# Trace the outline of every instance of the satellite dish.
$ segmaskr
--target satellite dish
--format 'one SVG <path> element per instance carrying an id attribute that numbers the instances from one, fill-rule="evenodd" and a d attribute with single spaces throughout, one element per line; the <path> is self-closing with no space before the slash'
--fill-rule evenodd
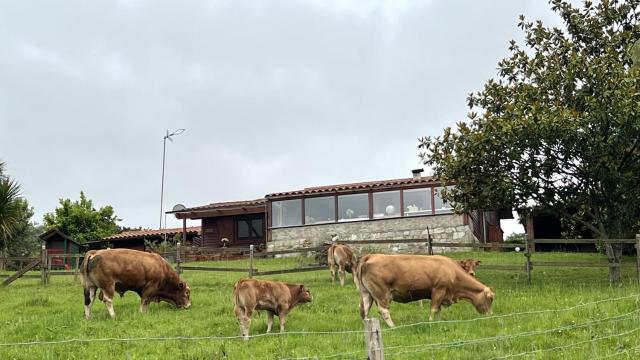
<path id="1" fill-rule="evenodd" d="M 173 206 L 172 211 L 173 212 L 178 212 L 186 209 L 186 206 L 182 204 L 177 204 Z M 176 215 L 178 214 L 173 214 Z M 177 219 L 177 216 L 176 217 Z"/>

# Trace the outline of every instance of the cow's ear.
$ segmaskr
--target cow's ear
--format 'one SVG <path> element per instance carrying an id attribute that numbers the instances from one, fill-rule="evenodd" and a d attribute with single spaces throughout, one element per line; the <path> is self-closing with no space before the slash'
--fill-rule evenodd
<path id="1" fill-rule="evenodd" d="M 185 288 L 185 284 L 184 282 L 180 282 L 178 285 L 179 290 L 183 290 Z"/>
<path id="2" fill-rule="evenodd" d="M 480 260 L 475 260 L 475 264 L 476 266 L 482 263 L 482 261 Z"/>

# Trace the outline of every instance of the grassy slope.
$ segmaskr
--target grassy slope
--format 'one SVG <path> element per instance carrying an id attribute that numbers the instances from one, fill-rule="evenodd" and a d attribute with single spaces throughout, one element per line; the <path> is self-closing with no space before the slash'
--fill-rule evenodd
<path id="1" fill-rule="evenodd" d="M 114 301 L 117 320 L 111 321 L 102 303 L 94 304 L 94 318 L 84 321 L 82 288 L 69 277 L 53 277 L 50 285 L 42 286 L 35 280 L 19 280 L 0 291 L 0 343 L 72 339 L 197 336 L 236 336 L 240 332 L 232 311 L 231 292 L 233 284 L 243 274 L 188 272 L 184 274 L 192 289 L 192 309 L 176 310 L 166 304 L 152 304 L 147 314 L 138 313 L 139 298 L 132 292 Z M 633 298 L 577 308 L 571 311 L 488 319 L 459 323 L 435 323 L 390 330 L 383 324 L 383 337 L 387 359 L 404 358 L 487 358 L 540 350 L 527 358 L 594 358 L 608 356 L 631 359 L 640 356 L 640 313 L 618 319 L 599 322 L 576 329 L 559 330 L 536 335 L 516 336 L 526 332 L 546 330 L 600 320 L 640 309 L 640 304 Z M 129 342 L 106 341 L 102 342 L 0 347 L 0 359 L 120 358 L 136 359 L 161 358 L 198 358 L 267 359 L 348 353 L 334 358 L 365 358 L 362 333 L 347 334 L 284 335 L 254 338 L 248 342 L 240 340 L 152 340 Z M 478 278 L 497 292 L 493 315 L 543 309 L 560 309 L 583 303 L 640 293 L 633 268 L 624 269 L 625 283 L 622 287 L 609 287 L 605 269 L 573 269 L 539 268 L 533 271 L 533 285 L 527 285 L 525 273 L 483 270 L 480 266 Z M 288 318 L 287 331 L 334 331 L 363 329 L 358 312 L 358 295 L 349 275 L 346 288 L 332 285 L 327 271 L 268 277 L 292 282 L 303 282 L 311 288 L 315 302 L 295 309 Z M 402 325 L 425 321 L 427 309 L 421 313 L 416 303 L 404 304 L 393 303 L 390 311 L 397 325 Z M 441 320 L 482 319 L 469 304 L 463 302 L 442 310 Z M 474 256 L 488 263 L 523 263 L 522 254 L 468 253 L 452 255 L 456 257 Z M 535 261 L 573 260 L 578 261 L 606 261 L 602 256 L 590 254 L 535 254 Z M 310 260 L 295 259 L 257 260 L 256 267 L 262 270 L 295 266 Z M 266 313 L 253 317 L 252 334 L 263 334 L 266 329 Z M 588 340 L 627 332 L 632 333 L 596 341 Z M 584 344 L 550 351 L 545 349 L 577 343 Z M 470 345 L 467 341 L 481 338 L 490 339 Z M 242 261 L 225 264 L 243 267 L 246 263 Z M 211 266 L 224 266 L 217 262 Z"/>

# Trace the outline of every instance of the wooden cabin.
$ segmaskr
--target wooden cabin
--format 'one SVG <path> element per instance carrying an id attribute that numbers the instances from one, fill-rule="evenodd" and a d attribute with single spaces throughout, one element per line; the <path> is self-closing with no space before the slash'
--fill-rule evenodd
<path id="1" fill-rule="evenodd" d="M 70 255 L 75 255 L 80 254 L 83 246 L 74 240 L 69 236 L 56 228 L 52 228 L 39 236 L 43 242 L 48 255 L 56 254 L 57 255 L 63 254 Z M 80 263 L 81 261 L 76 262 L 76 258 L 75 258 L 68 256 L 70 257 L 52 257 L 50 261 L 53 269 L 75 269 L 76 263 Z"/>
<path id="2" fill-rule="evenodd" d="M 173 214 L 179 219 L 189 219 L 193 220 L 202 219 L 202 232 L 201 241 L 197 244 L 203 247 L 246 247 L 250 245 L 264 245 L 266 241 L 266 199 L 262 198 L 254 200 L 212 203 L 207 205 L 189 208 L 178 211 L 167 212 Z"/>

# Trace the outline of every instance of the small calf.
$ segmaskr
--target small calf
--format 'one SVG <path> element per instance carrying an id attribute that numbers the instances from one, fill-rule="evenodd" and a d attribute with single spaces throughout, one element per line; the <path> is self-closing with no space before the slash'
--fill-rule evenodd
<path id="1" fill-rule="evenodd" d="M 242 335 L 247 341 L 249 337 L 249 332 L 252 314 L 254 310 L 266 310 L 268 315 L 267 324 L 267 334 L 272 328 L 274 315 L 278 315 L 280 322 L 280 331 L 284 333 L 285 320 L 286 316 L 293 308 L 299 304 L 311 302 L 312 298 L 311 294 L 308 288 L 301 284 L 292 284 L 276 281 L 271 281 L 251 279 L 240 279 L 234 286 L 233 293 L 234 311 L 239 322 Z"/>
<path id="2" fill-rule="evenodd" d="M 353 272 L 357 265 L 357 259 L 352 249 L 348 245 L 332 244 L 328 250 L 328 263 L 331 275 L 332 282 L 335 282 L 336 271 L 336 267 L 338 267 L 338 273 L 340 281 L 340 285 L 344 288 L 345 275 L 345 271 L 353 274 Z M 354 282 L 357 287 L 357 282 L 354 275 Z"/>

